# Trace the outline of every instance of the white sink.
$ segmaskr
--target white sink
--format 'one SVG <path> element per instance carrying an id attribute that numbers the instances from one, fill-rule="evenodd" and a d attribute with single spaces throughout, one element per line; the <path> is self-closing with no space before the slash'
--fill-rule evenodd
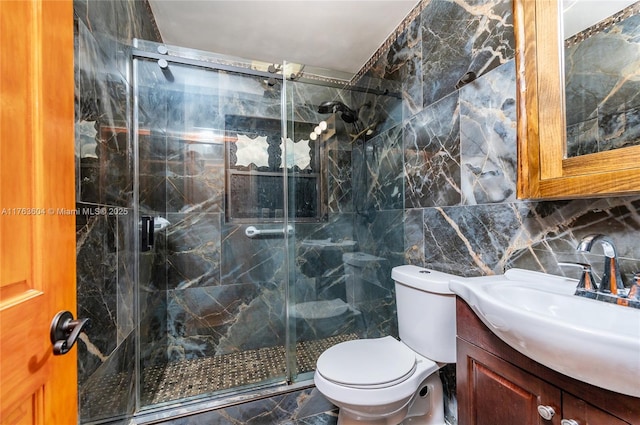
<path id="1" fill-rule="evenodd" d="M 501 339 L 513 348 L 532 359 L 563 374 L 599 387 L 640 398 L 640 309 L 630 308 L 573 295 L 577 284 L 576 280 L 547 274 L 518 269 L 510 269 L 504 275 L 453 279 L 449 285 L 451 290 L 466 301 L 483 322 Z"/>

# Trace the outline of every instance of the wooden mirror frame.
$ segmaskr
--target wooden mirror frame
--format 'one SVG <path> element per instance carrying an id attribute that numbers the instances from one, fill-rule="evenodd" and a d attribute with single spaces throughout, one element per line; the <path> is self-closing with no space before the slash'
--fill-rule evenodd
<path id="1" fill-rule="evenodd" d="M 640 192 L 640 145 L 574 157 L 566 158 L 566 123 L 564 107 L 564 79 L 562 69 L 561 49 L 562 37 L 560 32 L 561 0 L 514 0 L 514 23 L 516 46 L 516 64 L 518 127 L 517 131 L 518 145 L 517 196 L 521 199 L 566 199 L 591 196 L 620 195 Z"/>

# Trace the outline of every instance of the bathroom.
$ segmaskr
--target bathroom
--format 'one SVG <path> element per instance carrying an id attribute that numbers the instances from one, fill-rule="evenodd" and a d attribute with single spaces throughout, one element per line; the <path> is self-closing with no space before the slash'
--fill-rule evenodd
<path id="1" fill-rule="evenodd" d="M 123 207 L 132 213 L 109 217 L 77 218 L 78 316 L 91 318 L 92 328 L 78 341 L 80 412 L 81 423 L 129 423 L 136 412 L 135 423 L 259 423 L 334 424 L 336 411 L 311 385 L 309 370 L 303 370 L 299 380 L 286 364 L 293 379 L 276 373 L 254 386 L 231 389 L 207 400 L 199 393 L 173 395 L 168 386 L 166 399 L 145 399 L 137 383 L 145 369 L 136 359 L 161 354 L 174 362 L 213 353 L 223 341 L 231 353 L 243 342 L 258 351 L 264 342 L 250 341 L 255 328 L 240 328 L 250 318 L 271 331 L 293 325 L 280 314 L 258 306 L 310 299 L 309 292 L 325 291 L 324 300 L 340 299 L 346 266 L 334 261 L 335 274 L 320 276 L 316 267 L 305 267 L 304 253 L 315 255 L 319 248 L 338 251 L 338 258 L 355 251 L 372 256 L 385 273 L 396 265 L 412 264 L 463 276 L 497 275 L 514 266 L 563 275 L 558 262 L 575 260 L 575 248 L 582 235 L 602 232 L 614 238 L 625 273 L 635 272 L 640 253 L 633 240 L 640 223 L 636 214 L 640 196 L 530 201 L 516 200 L 517 146 L 515 49 L 512 2 L 503 0 L 458 2 L 423 0 L 360 72 L 365 89 L 347 89 L 287 80 L 298 99 L 313 95 L 315 104 L 341 96 L 344 104 L 361 109 L 365 126 L 375 123 L 375 131 L 359 143 L 340 143 L 327 151 L 326 174 L 329 193 L 319 196 L 318 208 L 327 214 L 328 220 L 296 224 L 295 246 L 287 246 L 282 238 L 257 240 L 256 264 L 238 267 L 223 255 L 250 244 L 245 234 L 249 221 L 230 223 L 219 206 L 183 201 L 190 193 L 169 193 L 175 182 L 193 178 L 193 184 L 207 187 L 211 181 L 195 181 L 202 174 L 153 174 L 153 153 L 141 154 L 136 165 L 126 135 L 130 106 L 126 101 L 130 75 L 151 76 L 140 87 L 173 83 L 155 61 L 142 56 L 162 41 L 145 1 L 76 1 L 76 86 L 81 105 L 76 112 L 77 185 L 78 207 Z M 348 310 L 341 335 L 367 337 L 398 334 L 392 293 L 384 281 L 366 312 Z M 280 280 L 288 270 L 278 268 L 290 258 L 308 272 L 290 278 L 308 290 L 286 295 L 283 288 L 264 289 L 226 294 L 213 311 L 202 311 L 199 300 L 216 297 L 224 279 L 256 278 L 259 282 Z M 140 217 L 154 216 L 156 243 L 141 252 L 130 229 L 140 227 L 131 207 L 135 201 L 140 204 Z M 455 378 L 451 367 L 444 375 L 448 422 L 456 424 Z M 490 163 L 495 167 L 486 171 L 500 179 L 487 190 L 478 181 L 478 164 Z M 109 121 L 111 133 L 98 135 L 108 141 L 98 156 L 93 143 L 101 120 Z M 132 46 L 138 38 L 139 64 L 133 70 L 120 45 Z M 473 82 L 456 89 L 457 81 L 471 69 L 479 74 Z M 280 113 L 279 95 L 268 100 L 268 88 L 264 94 L 270 113 Z M 224 152 L 207 167 L 224 174 Z M 137 141 L 142 146 L 166 135 L 149 133 Z M 345 134 L 352 130 L 347 122 L 329 123 Z M 286 345 L 285 334 L 276 332 L 267 339 Z M 168 64 L 179 84 L 182 64 Z M 384 89 L 402 94 L 385 103 Z M 114 393 L 116 387 L 121 398 L 106 399 L 98 391 Z M 203 328 L 215 335 L 215 345 L 199 332 Z M 134 179 L 139 179 L 140 193 L 130 192 Z M 139 110 L 150 92 L 139 92 Z M 132 170 L 137 167 L 150 172 L 136 177 Z M 148 194 L 156 187 L 163 193 L 159 198 Z M 302 324 L 298 334 L 315 331 Z M 184 379 L 177 372 L 169 386 Z M 209 286 L 201 283 L 206 279 L 218 280 Z M 143 291 L 134 291 L 136 278 Z M 207 106 L 198 103 L 192 113 Z M 266 213 L 275 216 L 277 207 Z"/>

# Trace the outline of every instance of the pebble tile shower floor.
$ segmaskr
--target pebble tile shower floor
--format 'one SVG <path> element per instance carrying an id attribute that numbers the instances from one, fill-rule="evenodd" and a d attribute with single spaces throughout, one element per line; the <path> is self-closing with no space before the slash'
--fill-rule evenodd
<path id="1" fill-rule="evenodd" d="M 144 406 L 182 399 L 254 383 L 258 383 L 269 379 L 284 376 L 286 368 L 285 349 L 282 345 L 211 357 L 192 359 L 147 368 L 143 371 L 141 400 Z M 90 391 L 86 392 L 81 403 L 82 417 L 88 419 L 103 418 L 114 412 L 121 412 L 123 399 L 122 394 L 128 394 L 132 384 L 128 378 L 129 374 L 123 373 L 105 376 L 102 380 L 92 385 Z M 316 361 L 323 351 L 340 342 L 357 339 L 357 334 L 345 334 L 318 340 L 299 342 L 297 346 L 297 358 L 298 372 L 302 373 L 315 370 Z"/>

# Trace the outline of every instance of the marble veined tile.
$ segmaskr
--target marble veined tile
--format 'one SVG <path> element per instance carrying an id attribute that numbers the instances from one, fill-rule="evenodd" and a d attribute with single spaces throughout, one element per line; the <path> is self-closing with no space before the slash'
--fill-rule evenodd
<path id="1" fill-rule="evenodd" d="M 422 10 L 422 57 L 423 105 L 430 105 L 435 101 L 455 91 L 455 85 L 464 74 L 471 71 L 480 76 L 492 69 L 514 58 L 514 47 L 512 5 L 511 0 L 465 0 L 455 1 L 433 0 Z"/>
<path id="2" fill-rule="evenodd" d="M 513 202 L 516 198 L 516 176 L 517 164 L 516 127 L 517 121 L 516 110 L 515 66 L 513 59 L 460 89 L 460 150 L 462 203 L 467 205 L 503 202 Z"/>
<path id="3" fill-rule="evenodd" d="M 611 236 L 616 243 L 619 257 L 629 260 L 629 267 L 637 267 L 635 248 L 633 233 L 639 225 L 637 211 L 639 201 L 637 197 L 620 198 L 582 199 L 568 201 L 540 202 L 520 202 L 450 207 L 424 208 L 424 266 L 465 276 L 500 274 L 507 268 L 519 267 L 559 274 L 569 272 L 558 267 L 558 261 L 587 262 L 586 258 L 577 254 L 575 249 L 581 237 L 593 233 L 603 233 Z M 594 263 L 601 261 L 601 253 L 593 252 L 598 259 Z M 627 268 L 626 273 L 631 273 L 631 269 Z"/>
<path id="4" fill-rule="evenodd" d="M 404 128 L 405 208 L 458 205 L 461 200 L 460 175 L 460 136 L 458 92 L 446 97 L 425 109 L 408 121 Z"/>

